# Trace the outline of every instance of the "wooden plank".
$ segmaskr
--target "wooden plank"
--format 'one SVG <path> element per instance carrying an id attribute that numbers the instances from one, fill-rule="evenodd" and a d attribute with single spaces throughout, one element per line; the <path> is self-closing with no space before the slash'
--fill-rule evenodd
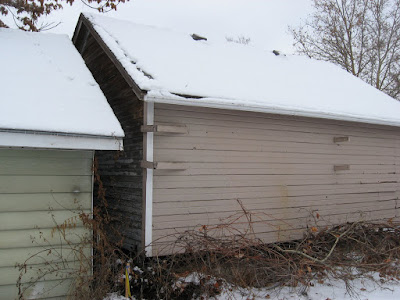
<path id="1" fill-rule="evenodd" d="M 21 176 L 17 175 L 13 176 L 0 175 L 0 193 L 19 193 L 17 194 L 26 193 L 56 193 L 60 192 L 65 193 L 70 193 L 78 190 L 83 193 L 86 192 L 91 192 L 92 180 L 92 176 Z"/>
<path id="2" fill-rule="evenodd" d="M 142 168 L 149 169 L 155 169 L 155 162 L 150 162 L 146 160 L 142 160 L 140 163 L 140 165 Z"/>
<path id="3" fill-rule="evenodd" d="M 202 163 L 221 162 L 231 162 L 236 163 L 240 162 L 253 163 L 275 163 L 278 161 L 283 161 L 286 163 L 312 163 L 325 164 L 329 162 L 332 164 L 340 163 L 345 164 L 394 164 L 396 159 L 392 156 L 358 155 L 354 154 L 350 155 L 320 154 L 316 153 L 306 153 L 264 152 L 251 152 L 251 153 L 236 151 L 225 151 L 199 150 L 159 149 L 155 149 L 154 156 L 155 161 L 174 161 L 178 160 L 182 162 L 198 162 Z"/>
<path id="4" fill-rule="evenodd" d="M 251 225 L 254 231 L 257 235 L 266 232 L 274 232 L 277 234 L 282 234 L 287 231 L 299 229 L 305 230 L 309 226 L 332 226 L 336 224 L 366 220 L 372 221 L 377 220 L 387 220 L 392 217 L 396 212 L 392 209 L 375 210 L 375 209 L 371 211 L 366 210 L 362 212 L 356 210 L 349 212 L 343 212 L 335 214 L 324 215 L 322 211 L 319 220 L 310 220 L 310 215 L 302 212 L 295 218 L 284 218 L 283 214 L 278 217 L 268 219 L 260 215 L 253 217 L 253 221 Z M 160 226 L 154 227 L 154 241 L 160 239 L 164 239 L 172 241 L 183 232 L 193 230 L 197 231 L 206 224 L 210 229 L 218 227 L 223 228 L 227 221 L 219 219 L 211 219 L 211 218 L 200 220 L 193 218 L 193 222 L 180 222 L 175 225 L 168 223 L 164 223 Z M 226 234 L 236 234 L 249 230 L 249 223 L 244 215 L 239 219 L 235 218 L 235 223 L 228 225 L 229 230 L 222 231 Z"/>
<path id="5" fill-rule="evenodd" d="M 60 240 L 60 235 L 57 231 L 55 232 L 51 229 L 45 229 L 41 230 L 35 229 L 29 230 L 14 230 L 0 231 L 0 249 L 6 249 L 24 247 L 30 247 L 44 245 L 42 244 L 48 245 L 49 244 L 55 246 L 59 245 L 64 242 L 62 238 Z M 79 243 L 85 238 L 89 238 L 90 234 L 86 228 L 79 227 L 72 229 L 66 229 L 66 237 L 70 243 L 74 244 Z M 44 238 L 47 241 L 44 243 Z"/>
<path id="6" fill-rule="evenodd" d="M 141 132 L 151 132 L 164 133 L 179 134 L 183 134 L 188 133 L 188 129 L 187 129 L 186 125 L 180 124 L 175 124 L 177 125 L 171 124 L 162 124 L 158 125 L 142 125 L 141 128 Z"/>
<path id="7" fill-rule="evenodd" d="M 396 208 L 396 199 L 388 199 L 390 200 L 370 201 L 363 201 L 347 203 L 330 203 L 327 201 L 315 202 L 313 203 L 309 202 L 302 205 L 294 205 L 290 204 L 286 207 L 281 204 L 279 209 L 277 204 L 270 206 L 262 204 L 254 205 L 244 204 L 248 211 L 256 216 L 262 214 L 272 215 L 275 217 L 283 216 L 282 219 L 290 218 L 291 219 L 295 218 L 297 213 L 301 211 L 305 211 L 309 213 L 313 211 L 318 211 L 320 215 L 324 214 L 327 216 L 333 214 L 343 213 L 360 212 L 368 210 L 373 211 L 379 206 L 379 210 L 386 209 L 392 209 L 394 213 Z M 212 218 L 212 216 L 219 217 L 215 214 L 227 216 L 237 214 L 239 215 L 244 212 L 236 206 L 228 207 L 216 206 L 218 207 L 201 207 L 181 208 L 173 210 L 171 209 L 163 211 L 157 210 L 154 211 L 154 219 L 162 223 L 174 220 L 181 221 L 181 215 L 190 215 L 195 220 L 201 220 L 203 217 L 203 222 Z M 189 226 L 190 221 L 186 220 L 188 224 Z M 396 217 L 393 213 L 392 217 Z M 175 225 L 178 226 L 179 222 Z"/>
<path id="8" fill-rule="evenodd" d="M 45 211 L 36 211 L 32 212 L 28 211 L 22 212 L 0 212 L 0 231 L 7 230 L 19 230 L 32 229 L 39 228 L 37 229 L 52 228 L 61 225 L 65 222 L 71 223 L 75 226 L 79 227 L 83 226 L 83 223 L 79 216 L 80 211 L 58 210 L 59 211 L 51 210 Z M 91 210 L 87 210 L 82 213 L 90 214 Z"/>
<path id="9" fill-rule="evenodd" d="M 199 107 L 194 107 L 179 105 L 175 105 L 156 103 L 155 117 L 157 122 L 163 122 L 162 118 L 173 118 L 181 120 L 186 118 L 195 122 L 202 120 L 207 123 L 216 124 L 212 122 L 221 120 L 230 127 L 232 124 L 226 122 L 234 122 L 242 124 L 248 124 L 253 127 L 256 124 L 267 124 L 276 125 L 285 128 L 284 126 L 298 127 L 319 132 L 322 130 L 329 130 L 329 132 L 338 135 L 343 134 L 343 132 L 349 130 L 370 136 L 373 134 L 379 135 L 386 134 L 390 134 L 394 137 L 398 136 L 399 130 L 398 128 L 388 126 L 340 121 L 334 120 L 279 115 L 275 114 L 268 114 L 256 112 L 251 112 L 231 110 L 215 109 Z"/>
<path id="10" fill-rule="evenodd" d="M 279 141 L 254 139 L 246 140 L 245 144 L 242 140 L 220 137 L 221 138 L 207 137 L 177 136 L 160 136 L 158 135 L 155 140 L 155 149 L 182 149 L 191 150 L 195 149 L 202 150 L 214 150 L 260 152 L 282 152 L 283 148 L 285 152 L 300 153 L 321 153 L 340 154 L 345 155 L 357 153 L 361 155 L 387 155 L 396 156 L 396 149 L 380 147 L 378 144 L 374 145 L 341 145 L 320 143 L 310 142 L 304 142 L 283 140 Z"/>
<path id="11" fill-rule="evenodd" d="M 91 176 L 92 172 L 92 158 L 83 159 L 81 158 L 72 158 L 66 159 L 61 157 L 59 158 L 37 157 L 33 158 L 31 157 L 10 157 L 0 156 L 0 175 L 87 175 Z"/>
<path id="12" fill-rule="evenodd" d="M 397 183 L 382 183 L 380 184 L 355 184 L 341 185 L 339 189 L 338 187 L 333 185 L 317 185 L 291 186 L 286 185 L 253 187 L 210 187 L 206 189 L 202 188 L 177 188 L 155 189 L 153 194 L 154 196 L 154 202 L 185 201 L 208 200 L 212 200 L 238 198 L 264 198 L 279 196 L 283 194 L 290 196 L 322 196 L 336 194 L 344 195 L 347 194 L 392 192 L 396 192 L 398 185 Z"/>
<path id="13" fill-rule="evenodd" d="M 160 161 L 155 163 L 155 169 L 158 170 L 184 170 L 187 168 L 187 164 L 186 163 L 176 162 L 160 162 Z"/>
<path id="14" fill-rule="evenodd" d="M 186 170 L 181 170 L 174 175 L 188 176 L 201 175 L 330 175 L 334 174 L 331 164 L 288 164 L 258 163 L 185 163 L 187 168 Z M 395 165 L 390 164 L 388 165 L 352 165 L 351 169 L 347 171 L 347 174 L 354 174 L 355 176 L 363 174 L 393 174 L 397 171 Z M 169 176 L 173 174 L 167 170 L 154 170 L 154 176 Z"/>
<path id="15" fill-rule="evenodd" d="M 336 145 L 332 143 L 332 136 L 327 134 L 317 133 L 304 133 L 285 131 L 274 131 L 267 128 L 263 129 L 257 129 L 234 127 L 215 127 L 207 125 L 188 125 L 190 133 L 190 136 L 199 138 L 204 137 L 210 137 L 232 139 L 242 139 L 246 141 L 258 140 L 269 141 L 286 141 L 302 143 L 319 144 L 327 144 L 333 147 Z M 382 145 L 382 148 L 395 148 L 395 140 L 391 139 L 386 139 L 379 137 L 363 137 L 351 136 L 351 141 L 348 145 L 373 146 Z M 346 146 L 342 144 L 341 146 Z"/>
<path id="16" fill-rule="evenodd" d="M 202 187 L 206 188 L 213 187 L 240 187 L 273 186 L 280 186 L 285 185 L 289 186 L 296 185 L 324 185 L 331 184 L 338 187 L 342 184 L 366 184 L 392 182 L 396 184 L 397 178 L 392 174 L 364 174 L 357 177 L 351 174 L 338 174 L 336 175 L 310 175 L 306 176 L 298 175 L 208 175 L 186 176 L 155 176 L 154 181 L 154 188 L 173 188 Z"/>
<path id="17" fill-rule="evenodd" d="M 154 204 L 153 213 L 154 216 L 170 215 L 193 214 L 223 211 L 240 211 L 242 210 L 238 200 L 242 203 L 245 209 L 252 210 L 268 209 L 271 210 L 291 208 L 302 208 L 313 207 L 323 205 L 329 208 L 339 205 L 343 205 L 353 204 L 362 208 L 363 203 L 374 203 L 375 205 L 383 201 L 392 201 L 396 200 L 396 195 L 393 191 L 389 193 L 356 194 L 305 196 L 287 197 L 284 195 L 268 198 L 240 198 L 222 199 L 211 201 L 186 201 L 164 202 L 158 202 Z"/>
<path id="18" fill-rule="evenodd" d="M 0 212 L 9 212 L 32 211 L 42 211 L 51 209 L 56 210 L 75 210 L 79 211 L 84 210 L 90 210 L 92 205 L 92 194 L 88 191 L 83 193 L 48 193 L 26 194 L 0 194 Z"/>
<path id="19" fill-rule="evenodd" d="M 184 170 L 188 167 L 187 166 L 185 163 L 177 162 L 155 162 L 141 161 L 141 167 L 143 168 L 147 168 L 157 170 Z"/>
<path id="20" fill-rule="evenodd" d="M 366 211 L 370 211 L 387 209 L 388 210 L 392 209 L 393 213 L 392 217 L 395 217 L 395 201 L 393 200 L 379 202 L 379 204 L 372 202 L 356 203 L 352 203 L 328 206 L 327 205 L 321 206 L 317 205 L 308 207 L 290 207 L 292 208 L 283 207 L 279 209 L 267 209 L 249 210 L 248 213 L 252 213 L 252 219 L 268 222 L 272 220 L 280 220 L 284 221 L 288 219 L 295 219 L 301 217 L 305 218 L 310 216 L 312 211 L 317 211 L 322 216 L 326 216 L 340 214 L 362 213 Z M 154 229 L 173 228 L 220 224 L 222 220 L 226 220 L 229 218 L 236 219 L 237 216 L 243 216 L 240 222 L 247 222 L 246 216 L 244 214 L 242 210 L 231 210 L 227 209 L 224 211 L 217 211 L 209 210 L 203 213 L 188 213 L 180 215 L 159 215 L 153 217 L 153 225 Z"/>
<path id="21" fill-rule="evenodd" d="M 236 203 L 238 199 L 244 202 L 257 203 L 268 201 L 275 201 L 275 199 L 280 199 L 284 197 L 291 205 L 301 206 L 305 203 L 316 201 L 325 201 L 325 199 L 333 199 L 336 197 L 347 199 L 351 199 L 355 197 L 360 198 L 365 198 L 374 197 L 374 199 L 380 199 L 383 197 L 389 197 L 392 199 L 396 199 L 397 191 L 356 193 L 358 191 L 342 191 L 336 190 L 300 192 L 289 195 L 287 189 L 282 188 L 280 189 L 276 188 L 274 193 L 270 193 L 266 195 L 260 192 L 246 193 L 222 193 L 224 194 L 211 193 L 207 194 L 202 197 L 196 194 L 192 196 L 188 195 L 167 195 L 163 196 L 157 195 L 154 202 L 156 207 L 160 204 L 164 204 L 159 207 L 172 208 L 176 206 L 188 207 L 205 205 L 210 206 L 216 206 L 225 205 L 222 203 Z"/>
<path id="22" fill-rule="evenodd" d="M 340 126 L 336 128 L 333 126 L 324 125 L 317 122 L 310 126 L 301 122 L 296 122 L 292 121 L 291 123 L 283 122 L 276 122 L 266 119 L 262 120 L 265 121 L 260 123 L 255 122 L 251 119 L 243 118 L 238 118 L 235 120 L 225 119 L 222 115 L 215 116 L 215 119 L 210 118 L 210 115 L 199 116 L 198 118 L 190 117 L 190 115 L 176 116 L 174 111 L 168 115 L 159 117 L 156 111 L 156 122 L 165 123 L 176 121 L 184 123 L 190 128 L 198 126 L 206 126 L 210 129 L 229 127 L 234 128 L 246 128 L 252 130 L 268 129 L 277 133 L 282 133 L 284 132 L 302 134 L 320 134 L 328 135 L 332 137 L 341 135 L 346 131 L 346 135 L 353 137 L 369 137 L 391 140 L 398 140 L 399 136 L 398 131 L 394 132 L 389 130 L 369 131 L 360 132 L 358 127 Z M 330 142 L 332 145 L 332 139 L 331 137 Z"/>

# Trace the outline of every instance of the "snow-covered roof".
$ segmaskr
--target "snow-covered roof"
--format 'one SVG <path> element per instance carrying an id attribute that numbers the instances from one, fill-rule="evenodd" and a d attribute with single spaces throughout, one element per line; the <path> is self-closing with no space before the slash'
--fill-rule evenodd
<path id="1" fill-rule="evenodd" d="M 81 57 L 67 35 L 61 35 L 38 33 L 29 33 L 18 30 L 6 29 L 0 29 L 0 131 L 8 134 L 37 132 L 46 133 L 47 139 L 52 135 L 58 134 L 63 136 L 74 135 L 76 140 L 76 136 L 83 135 L 90 139 L 99 141 L 99 138 L 117 139 L 124 136 L 123 130 L 101 91 Z M 0 141 L 0 145 L 12 146 L 11 135 L 9 139 Z M 85 148 L 90 148 L 90 142 L 86 141 Z"/>
<path id="2" fill-rule="evenodd" d="M 85 16 L 128 73 L 141 89 L 147 91 L 146 101 L 263 112 L 361 122 L 386 125 L 400 126 L 400 102 L 390 97 L 335 65 L 325 62 L 294 55 L 275 55 L 272 51 L 280 49 L 263 49 L 236 43 L 213 43 L 202 40 L 195 40 L 188 34 L 85 13 Z M 196 100 L 178 96 L 185 95 L 200 97 Z"/>

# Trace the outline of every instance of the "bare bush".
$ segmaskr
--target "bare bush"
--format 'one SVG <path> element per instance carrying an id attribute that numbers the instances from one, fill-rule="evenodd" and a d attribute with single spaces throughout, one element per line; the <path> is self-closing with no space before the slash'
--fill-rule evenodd
<path id="1" fill-rule="evenodd" d="M 316 59 L 328 61 L 338 65 L 350 73 L 360 78 L 391 96 L 400 100 L 400 0 L 314 0 L 314 13 L 298 28 L 291 28 L 297 50 L 300 53 Z"/>
<path id="2" fill-rule="evenodd" d="M 145 258 L 143 254 L 134 260 L 140 271 L 133 274 L 132 290 L 137 298 L 187 299 L 193 297 L 212 297 L 220 293 L 225 283 L 240 287 L 275 288 L 279 286 L 308 286 L 315 280 L 321 283 L 328 277 L 343 280 L 351 294 L 352 290 L 351 280 L 358 278 L 369 278 L 370 272 L 379 272 L 382 277 L 399 279 L 400 238 L 400 224 L 388 220 L 387 222 L 375 223 L 361 221 L 319 228 L 312 225 L 301 240 L 267 244 L 258 239 L 251 229 L 241 234 L 224 235 L 214 231 L 237 232 L 232 223 L 218 226 L 195 229 L 176 236 L 175 249 L 184 249 L 183 253 L 161 257 Z M 197 276 L 197 280 L 185 282 L 184 278 L 193 274 Z M 249 220 L 251 220 L 251 212 L 244 211 Z"/>

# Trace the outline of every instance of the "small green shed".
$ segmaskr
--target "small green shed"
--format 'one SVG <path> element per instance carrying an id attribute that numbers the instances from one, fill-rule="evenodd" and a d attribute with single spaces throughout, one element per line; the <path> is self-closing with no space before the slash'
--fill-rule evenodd
<path id="1" fill-rule="evenodd" d="M 93 159 L 95 150 L 121 150 L 124 133 L 100 89 L 67 36 L 37 33 L 28 33 L 0 28 L 0 64 L 2 68 L 0 75 L 0 300 L 17 299 L 22 290 L 26 299 L 65 299 L 73 286 L 74 278 L 69 278 L 70 271 L 79 267 L 79 259 L 66 241 L 78 247 L 82 241 L 91 237 L 91 232 L 85 228 L 77 215 L 82 212 L 91 213 L 93 193 Z M 92 251 L 89 245 L 83 248 L 82 255 L 90 257 Z M 46 272 L 50 262 L 59 272 Z M 64 225 L 66 237 L 60 233 L 56 225 Z M 25 264 L 26 268 L 21 272 L 17 267 Z M 63 266 L 57 265 L 62 260 Z"/>

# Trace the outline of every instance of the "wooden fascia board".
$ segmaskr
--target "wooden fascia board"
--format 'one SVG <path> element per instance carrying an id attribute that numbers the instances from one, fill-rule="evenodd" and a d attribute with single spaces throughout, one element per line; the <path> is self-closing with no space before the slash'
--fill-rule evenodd
<path id="1" fill-rule="evenodd" d="M 76 43 L 79 33 L 81 29 L 82 23 L 82 14 L 80 14 L 77 25 L 76 26 L 74 30 L 74 33 L 72 39 L 73 44 L 76 45 Z"/>
<path id="2" fill-rule="evenodd" d="M 75 43 L 83 24 L 87 28 L 94 38 L 99 44 L 100 46 L 113 63 L 123 77 L 131 88 L 139 100 L 143 101 L 146 91 L 141 90 L 128 73 L 106 44 L 105 44 L 103 40 L 94 28 L 91 22 L 81 13 L 72 40 Z"/>

